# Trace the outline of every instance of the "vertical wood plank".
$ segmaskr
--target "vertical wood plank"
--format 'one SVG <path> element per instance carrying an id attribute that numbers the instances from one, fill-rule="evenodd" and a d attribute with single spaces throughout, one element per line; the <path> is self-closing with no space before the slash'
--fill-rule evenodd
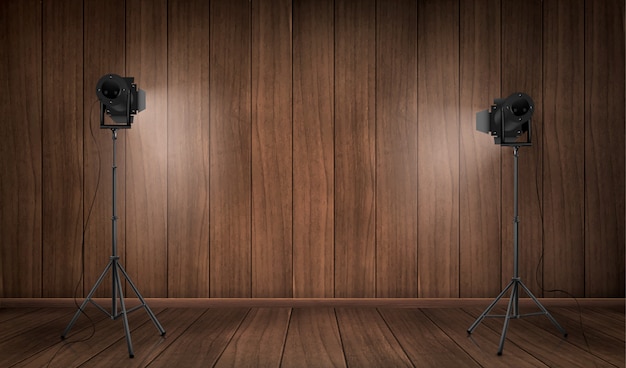
<path id="1" fill-rule="evenodd" d="M 417 297 L 417 213 L 417 188 L 418 184 L 417 165 L 417 7 L 414 1 L 406 0 L 377 2 L 376 19 L 377 30 L 376 41 L 376 219 L 376 297 Z"/>
<path id="2" fill-rule="evenodd" d="M 419 3 L 418 16 L 418 56 L 418 151 L 417 155 L 418 171 L 418 227 L 418 297 L 458 297 L 459 293 L 459 115 L 459 3 L 455 0 L 440 1 L 428 0 Z"/>
<path id="3" fill-rule="evenodd" d="M 135 116 L 132 130 L 127 131 L 126 152 L 126 269 L 144 297 L 167 297 L 167 4 L 165 0 L 154 1 L 148 0 L 131 0 L 126 2 L 126 30 L 126 68 L 128 76 L 134 77 L 138 87 L 146 92 L 146 109 Z"/>
<path id="4" fill-rule="evenodd" d="M 252 297 L 291 297 L 293 292 L 292 267 L 292 90 L 292 51 L 291 42 L 292 18 L 291 0 L 261 0 L 252 4 L 252 150 Z"/>
<path id="5" fill-rule="evenodd" d="M 168 120 L 167 124 L 168 134 L 168 182 L 167 189 L 168 211 L 168 297 L 209 297 L 209 291 L 209 155 L 209 101 L 208 97 L 209 9 L 208 4 L 201 0 L 178 0 L 168 2 Z"/>
<path id="6" fill-rule="evenodd" d="M 520 147 L 519 154 L 519 274 L 525 285 L 537 296 L 541 296 L 535 273 L 542 251 L 541 211 L 542 197 L 542 145 L 543 129 L 542 63 L 542 2 L 538 0 L 502 0 L 502 47 L 502 64 L 501 97 L 505 98 L 515 92 L 524 92 L 531 96 L 535 104 L 535 111 L 532 117 L 532 147 Z M 508 283 L 513 275 L 513 160 L 513 147 L 502 147 L 502 278 L 503 284 Z"/>
<path id="7" fill-rule="evenodd" d="M 585 262 L 585 297 L 624 297 L 625 205 L 624 191 L 625 185 L 624 98 L 624 2 L 617 0 L 585 1 Z"/>
<path id="8" fill-rule="evenodd" d="M 335 5 L 335 47 L 334 51 L 335 85 L 335 189 L 335 297 L 376 297 L 375 198 L 375 173 L 376 169 L 375 144 L 375 65 L 376 61 L 375 44 L 375 0 L 358 1 L 344 0 L 336 0 Z"/>
<path id="9" fill-rule="evenodd" d="M 334 83 L 333 54 L 334 38 L 334 2 L 329 0 L 303 0 L 294 2 L 293 17 L 294 28 L 293 43 L 293 182 L 293 231 L 294 297 L 333 297 L 334 293 L 334 153 L 333 141 L 334 125 L 333 117 Z"/>
<path id="10" fill-rule="evenodd" d="M 251 127 L 251 6 L 248 0 L 235 1 L 229 0 L 211 1 L 210 18 L 210 153 L 210 297 L 251 297 Z"/>
<path id="11" fill-rule="evenodd" d="M 544 135 L 543 140 L 543 194 L 544 198 L 543 211 L 544 245 L 543 288 L 547 290 L 560 289 L 578 297 L 584 296 L 584 143 L 584 103 L 584 79 L 579 77 L 584 75 L 584 0 L 574 1 L 555 0 L 543 2 L 543 49 L 544 55 L 543 78 Z M 546 293 L 545 296 L 564 296 L 559 293 Z"/>
<path id="12" fill-rule="evenodd" d="M 0 128 L 3 133 L 3 143 L 0 147 L 0 204 L 0 297 L 41 297 L 42 275 L 42 98 L 41 90 L 42 82 L 42 7 L 39 1 L 24 1 L 22 2 L 1 2 L 0 10 L 0 88 L 5 91 L 0 107 Z"/>
<path id="13" fill-rule="evenodd" d="M 501 236 L 501 200 L 500 196 L 501 180 L 501 165 L 500 148 L 488 134 L 476 131 L 476 113 L 489 108 L 495 98 L 500 97 L 500 0 L 482 0 L 478 1 L 460 1 L 460 20 L 460 149 L 459 174 L 460 248 L 459 253 L 460 297 L 494 297 L 499 293 L 501 284 Z"/>

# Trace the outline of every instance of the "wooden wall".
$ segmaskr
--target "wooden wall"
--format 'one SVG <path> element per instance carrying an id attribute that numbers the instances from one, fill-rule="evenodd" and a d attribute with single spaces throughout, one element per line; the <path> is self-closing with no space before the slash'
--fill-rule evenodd
<path id="1" fill-rule="evenodd" d="M 494 99 L 522 90 L 536 101 L 532 147 L 520 149 L 520 275 L 537 296 L 564 296 L 550 289 L 563 289 L 578 297 L 624 297 L 625 203 L 625 153 L 624 0 L 141 0 L 24 0 L 0 2 L 0 121 L 3 141 L 0 145 L 0 297 L 69 297 L 87 292 L 106 264 L 111 251 L 111 131 L 99 129 L 95 84 L 107 72 L 133 77 L 147 95 L 147 109 L 137 115 L 132 129 L 118 132 L 118 247 L 125 267 L 145 297 L 494 297 L 512 277 L 512 150 L 494 145 L 490 136 L 475 131 L 475 112 L 488 108 Z M 97 295 L 110 295 L 110 282 L 104 282 Z"/>

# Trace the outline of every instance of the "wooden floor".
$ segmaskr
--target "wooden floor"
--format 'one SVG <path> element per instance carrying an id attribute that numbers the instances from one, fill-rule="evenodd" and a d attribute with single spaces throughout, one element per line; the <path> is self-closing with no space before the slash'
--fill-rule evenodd
<path id="1" fill-rule="evenodd" d="M 86 308 L 93 324 L 82 314 L 65 341 L 59 338 L 75 311 L 70 308 L 0 308 L 0 367 L 186 367 L 404 367 L 625 367 L 625 320 L 623 307 L 582 307 L 582 316 L 577 307 L 553 307 L 548 310 L 568 332 L 565 340 L 545 316 L 530 317 L 511 321 L 502 357 L 496 355 L 503 319 L 488 318 L 468 337 L 466 330 L 484 308 L 410 308 L 334 307 L 190 308 L 152 308 L 166 331 L 165 337 L 161 337 L 143 309 L 130 313 L 129 322 L 135 357 L 130 360 L 121 319 L 112 320 L 94 307 Z"/>

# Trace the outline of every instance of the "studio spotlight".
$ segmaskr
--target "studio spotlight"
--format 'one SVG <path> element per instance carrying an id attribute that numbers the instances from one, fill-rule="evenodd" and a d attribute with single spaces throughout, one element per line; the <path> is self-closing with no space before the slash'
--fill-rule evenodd
<path id="1" fill-rule="evenodd" d="M 519 275 L 519 207 L 518 192 L 519 150 L 520 146 L 531 146 L 531 117 L 534 111 L 534 103 L 530 97 L 523 93 L 515 93 L 504 99 L 495 99 L 493 104 L 489 110 L 480 111 L 476 115 L 476 130 L 491 134 L 496 144 L 513 147 L 514 160 L 513 165 L 513 275 L 509 283 L 467 330 L 468 334 L 472 334 L 474 330 L 486 317 L 494 317 L 505 318 L 497 354 L 502 354 L 507 331 L 510 320 L 530 316 L 545 315 L 566 338 L 567 333 L 524 284 Z M 526 293 L 541 311 L 539 312 L 521 314 L 519 308 L 519 297 L 522 292 Z M 493 309 L 509 290 L 511 291 L 506 314 L 490 314 Z M 522 136 L 527 132 L 525 141 Z"/>
<path id="2" fill-rule="evenodd" d="M 116 152 L 117 131 L 121 128 L 129 129 L 133 120 L 133 115 L 145 109 L 145 92 L 137 89 L 133 77 L 123 78 L 114 74 L 108 74 L 100 78 L 96 86 L 96 94 L 101 104 L 100 121 L 100 127 L 110 129 L 112 133 L 112 214 L 111 218 L 112 224 L 111 231 L 112 235 L 111 248 L 111 255 L 108 262 L 100 276 L 76 312 L 61 336 L 64 340 L 83 311 L 89 302 L 93 304 L 112 319 L 122 318 L 130 358 L 135 357 L 131 339 L 128 314 L 143 307 L 162 336 L 166 335 L 165 331 L 120 262 L 117 244 L 117 208 L 116 181 L 117 175 Z M 93 300 L 93 296 L 107 275 L 110 270 L 112 284 L 111 307 L 110 312 Z M 141 303 L 131 308 L 127 308 L 124 296 L 124 285 L 129 285 Z M 110 116 L 113 123 L 105 124 L 104 119 L 105 112 Z"/>
<path id="3" fill-rule="evenodd" d="M 505 99 L 499 98 L 495 99 L 493 104 L 489 110 L 484 110 L 476 113 L 476 129 L 482 132 L 491 134 L 494 138 L 495 144 L 510 146 L 531 146 L 531 118 L 534 111 L 534 103 L 531 97 L 524 93 L 518 92 L 512 94 Z M 526 140 L 519 138 L 526 133 Z"/>
<path id="4" fill-rule="evenodd" d="M 100 78 L 96 86 L 96 94 L 101 104 L 100 123 L 100 128 L 130 128 L 133 121 L 133 115 L 145 109 L 145 92 L 138 89 L 133 77 L 124 77 L 114 74 L 106 74 Z M 113 123 L 106 124 L 104 118 L 104 112 L 109 115 Z"/>

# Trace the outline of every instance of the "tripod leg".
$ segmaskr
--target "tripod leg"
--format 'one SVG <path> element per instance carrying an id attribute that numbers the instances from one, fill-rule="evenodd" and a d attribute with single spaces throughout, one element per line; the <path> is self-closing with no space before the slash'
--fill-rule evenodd
<path id="1" fill-rule="evenodd" d="M 83 311 L 88 302 L 91 301 L 93 295 L 103 280 L 112 265 L 113 259 L 107 265 L 96 282 L 79 308 L 74 315 L 72 319 L 66 328 L 61 336 L 62 339 L 66 339 L 65 338 L 69 332 L 80 315 Z"/>
<path id="2" fill-rule="evenodd" d="M 538 300 L 526 286 L 520 281 L 520 283 L 522 287 L 527 294 L 534 302 L 546 316 L 553 324 L 563 335 L 565 337 L 567 337 L 568 333 L 567 332 L 553 317 L 547 310 Z"/>
<path id="3" fill-rule="evenodd" d="M 505 294 L 509 289 L 513 285 L 514 281 L 511 281 L 501 292 L 484 311 L 467 330 L 468 334 L 471 334 L 473 331 L 482 321 L 490 312 Z"/>
<path id="4" fill-rule="evenodd" d="M 127 281 L 139 299 L 142 305 L 145 309 L 147 313 L 162 336 L 165 335 L 166 332 L 159 322 L 154 314 L 151 310 L 139 291 L 130 278 L 124 268 L 120 265 L 117 265 L 122 272 Z"/>
<path id="5" fill-rule="evenodd" d="M 518 296 L 518 283 L 514 280 L 511 282 L 514 284 L 513 287 L 508 305 L 507 310 L 505 317 L 504 323 L 498 350 L 497 355 L 502 355 L 503 349 L 509 322 L 510 321 L 511 311 L 513 305 Z"/>
<path id="6" fill-rule="evenodd" d="M 116 266 L 115 268 L 114 276 L 116 280 L 119 296 L 121 309 L 121 314 L 123 318 L 124 327 L 126 336 L 127 344 L 130 358 L 134 358 L 134 355 L 131 338 L 129 326 L 127 312 L 125 305 L 122 287 L 121 281 L 119 275 L 119 271 Z"/>

